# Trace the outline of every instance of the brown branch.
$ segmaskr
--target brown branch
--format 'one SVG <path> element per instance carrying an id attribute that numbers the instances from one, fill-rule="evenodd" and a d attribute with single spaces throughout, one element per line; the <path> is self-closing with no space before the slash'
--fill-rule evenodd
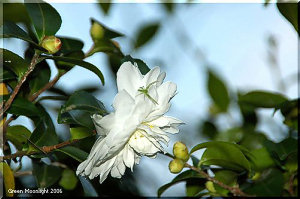
<path id="1" fill-rule="evenodd" d="M 34 101 L 40 94 L 54 86 L 58 80 L 59 80 L 61 76 L 65 74 L 66 73 L 60 73 L 56 75 L 54 79 L 49 82 L 42 88 L 35 93 L 31 96 L 29 97 L 29 101 Z"/>
<path id="2" fill-rule="evenodd" d="M 23 176 L 32 175 L 32 171 L 18 171 L 20 172 L 15 172 L 14 175 L 14 177 L 19 177 Z"/>
<path id="3" fill-rule="evenodd" d="M 14 90 L 7 101 L 6 102 L 4 106 L 3 110 L 1 110 L 0 117 L 1 119 L 4 114 L 10 107 L 14 99 L 18 93 L 21 87 L 26 80 L 29 75 L 34 69 L 37 63 L 38 63 L 39 53 L 37 52 L 36 51 L 32 59 L 27 71 L 25 73 L 21 78 L 17 85 L 16 86 Z"/>
<path id="4" fill-rule="evenodd" d="M 27 153 L 29 152 L 23 151 L 19 151 L 13 154 L 8 155 L 6 156 L 2 156 L 0 157 L 0 161 L 12 159 L 14 159 L 18 157 L 28 156 L 30 155 L 37 154 L 42 152 L 46 154 L 51 152 L 57 149 L 73 144 L 79 141 L 81 139 L 73 139 L 75 140 L 70 140 L 60 143 L 56 145 L 50 146 L 44 146 L 41 148 L 40 149 L 41 151 L 34 151 Z"/>
<path id="5" fill-rule="evenodd" d="M 211 181 L 216 184 L 223 188 L 228 190 L 235 196 L 253 197 L 253 195 L 249 195 L 245 193 L 236 186 L 235 187 L 229 186 L 218 180 L 208 175 L 207 173 L 200 169 L 190 165 L 187 163 L 186 162 L 184 166 L 191 169 L 195 171 L 204 177 L 208 180 Z M 168 153 L 162 153 L 165 155 L 173 159 L 175 159 L 176 158 L 172 155 Z"/>

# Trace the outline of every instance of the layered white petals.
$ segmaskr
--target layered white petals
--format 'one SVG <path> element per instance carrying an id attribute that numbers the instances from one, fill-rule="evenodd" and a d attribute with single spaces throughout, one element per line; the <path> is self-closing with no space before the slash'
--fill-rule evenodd
<path id="1" fill-rule="evenodd" d="M 99 137 L 93 147 L 87 159 L 79 165 L 76 173 L 87 176 L 91 179 L 100 175 L 100 184 L 104 181 L 110 172 L 112 177 L 119 178 L 124 174 L 127 167 L 133 170 L 133 166 L 139 162 L 142 155 L 154 158 L 158 152 L 165 152 L 160 142 L 162 142 L 167 145 L 169 141 L 168 133 L 176 133 L 179 131 L 178 126 L 184 123 L 176 118 L 163 115 L 169 110 L 170 105 L 170 101 L 176 93 L 176 84 L 169 82 L 162 83 L 167 74 L 161 72 L 159 67 L 155 67 L 145 75 L 141 74 L 137 66 L 125 61 L 121 66 L 117 74 L 117 81 L 118 93 L 115 98 L 113 103 L 113 107 L 115 111 L 103 117 L 99 115 L 92 116 Z"/>

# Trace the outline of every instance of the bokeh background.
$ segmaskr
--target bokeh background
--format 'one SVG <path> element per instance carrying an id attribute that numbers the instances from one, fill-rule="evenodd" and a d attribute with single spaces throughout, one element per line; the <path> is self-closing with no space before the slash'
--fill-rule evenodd
<path id="1" fill-rule="evenodd" d="M 59 12 L 62 18 L 62 26 L 56 35 L 78 38 L 84 42 L 84 52 L 88 51 L 93 43 L 89 33 L 91 16 L 112 29 L 122 33 L 126 36 L 115 39 L 119 44 L 123 53 L 142 60 L 151 68 L 158 66 L 167 73 L 166 80 L 171 81 L 177 84 L 178 93 L 172 100 L 172 106 L 168 114 L 180 119 L 186 123 L 181 127 L 179 135 L 172 135 L 167 151 L 171 152 L 173 143 L 179 140 L 184 141 L 189 148 L 201 142 L 208 140 L 201 133 L 201 125 L 209 116 L 212 103 L 207 91 L 207 68 L 211 69 L 226 82 L 229 92 L 257 90 L 264 90 L 281 92 L 290 98 L 298 98 L 298 36 L 292 25 L 281 15 L 275 4 L 251 3 L 224 3 L 170 4 L 151 3 L 147 4 L 138 3 L 114 3 L 104 7 L 94 3 L 50 3 Z M 72 93 L 79 88 L 94 87 L 93 94 L 102 101 L 108 110 L 113 111 L 111 105 L 117 91 L 115 77 L 107 57 L 104 53 L 98 53 L 85 60 L 99 67 L 103 73 L 106 81 L 105 87 L 101 85 L 97 76 L 89 71 L 79 67 L 74 68 L 60 79 L 56 85 L 68 93 Z M 156 159 L 143 157 L 139 165 L 134 166 L 133 183 L 141 196 L 155 196 L 158 188 L 173 179 L 174 175 L 169 172 L 168 167 L 169 159 L 159 154 Z M 273 110 L 258 110 L 259 122 L 256 130 L 263 132 L 272 140 L 278 142 L 284 138 L 286 130 L 282 123 L 283 117 L 278 113 L 273 116 Z M 241 115 L 236 105 L 232 104 L 228 114 L 221 114 L 215 119 L 220 131 L 225 130 L 242 122 Z M 158 24 L 158 29 L 152 39 L 144 45 L 136 49 L 135 44 L 136 35 L 141 29 L 150 24 Z M 10 39 L 5 41 L 4 47 L 22 56 L 27 46 L 20 40 Z M 184 184 L 179 184 L 172 187 L 165 192 L 164 196 L 185 196 Z M 56 128 L 60 135 L 61 139 L 69 139 L 66 126 L 56 124 Z M 61 105 L 57 101 L 53 102 L 44 101 L 43 104 L 53 108 L 52 119 L 56 121 L 57 116 L 54 110 Z M 31 122 L 23 117 L 19 118 L 11 124 L 22 124 L 33 130 Z M 23 177 L 22 183 L 34 184 L 34 179 L 30 177 Z M 23 157 L 24 165 L 24 170 L 30 169 L 30 160 Z M 52 62 L 48 61 L 51 67 L 53 78 L 57 72 Z M 120 181 L 120 185 L 127 183 L 126 179 Z M 101 187 L 96 189 L 101 194 Z"/>

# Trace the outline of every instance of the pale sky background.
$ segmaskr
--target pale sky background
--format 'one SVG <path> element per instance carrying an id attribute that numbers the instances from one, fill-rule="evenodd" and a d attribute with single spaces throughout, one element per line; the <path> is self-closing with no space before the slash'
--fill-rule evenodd
<path id="1" fill-rule="evenodd" d="M 190 148 L 200 142 L 204 141 L 192 139 L 191 135 L 197 130 L 198 122 L 206 117 L 210 100 L 206 90 L 206 77 L 204 61 L 195 58 L 196 54 L 193 48 L 181 44 L 176 37 L 184 31 L 192 40 L 192 45 L 198 47 L 203 53 L 208 63 L 226 82 L 231 91 L 260 89 L 278 91 L 274 82 L 267 58 L 267 38 L 271 33 L 277 39 L 279 52 L 278 59 L 283 78 L 287 78 L 298 72 L 298 37 L 291 24 L 282 17 L 273 3 L 266 7 L 261 4 L 191 4 L 187 5 L 181 4 L 177 5 L 174 13 L 176 17 L 168 16 L 161 4 L 117 4 L 113 5 L 107 17 L 101 12 L 96 4 L 59 4 L 52 4 L 61 15 L 63 23 L 57 35 L 78 38 L 85 42 L 84 51 L 88 51 L 92 43 L 89 33 L 90 23 L 89 18 L 93 17 L 113 29 L 125 34 L 127 37 L 115 39 L 119 42 L 124 54 L 130 54 L 134 57 L 144 60 L 151 69 L 158 64 L 167 74 L 166 80 L 176 82 L 178 89 L 178 94 L 172 100 L 172 107 L 167 115 L 177 117 L 187 124 L 181 128 L 182 132 L 179 137 L 171 136 L 171 141 L 167 150 L 171 152 L 173 143 L 182 138 Z M 159 187 L 176 177 L 168 171 L 169 159 L 160 155 L 155 159 L 143 157 L 139 165 L 134 167 L 134 173 L 143 196 L 156 196 L 156 192 Z M 111 105 L 117 90 L 113 79 L 103 54 L 99 53 L 85 60 L 99 67 L 102 71 L 106 80 L 106 84 L 101 92 L 96 97 L 102 101 L 108 109 L 112 110 Z M 76 67 L 60 79 L 57 86 L 73 92 L 78 86 L 96 84 L 102 87 L 97 76 L 88 70 Z M 135 52 L 131 52 L 130 39 L 134 38 L 139 27 L 143 24 L 154 21 L 161 21 L 162 25 L 154 41 Z M 166 191 L 164 196 L 185 196 L 184 182 L 175 186 Z M 22 41 L 16 40 L 7 42 L 5 47 L 23 56 Z M 266 131 L 272 140 L 280 140 L 284 135 L 272 130 L 270 125 L 260 125 L 257 129 Z M 297 83 L 293 82 L 285 94 L 291 98 L 298 97 Z M 262 123 L 267 122 L 273 124 L 272 111 L 260 111 L 260 116 L 266 116 Z M 227 117 L 221 117 L 219 122 L 225 130 L 231 126 L 231 119 Z M 232 106 L 231 113 L 234 121 L 240 121 L 240 117 Z M 32 130 L 32 128 L 28 122 L 21 118 L 11 124 L 24 123 Z M 278 121 L 282 120 L 281 115 L 277 113 L 274 118 Z"/>

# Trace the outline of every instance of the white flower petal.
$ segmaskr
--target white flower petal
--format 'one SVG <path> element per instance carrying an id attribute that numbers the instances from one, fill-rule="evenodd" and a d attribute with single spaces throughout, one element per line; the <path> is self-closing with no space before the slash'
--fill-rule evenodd
<path id="1" fill-rule="evenodd" d="M 156 83 L 157 87 L 161 85 L 166 76 L 166 74 L 167 73 L 163 72 L 158 76 L 157 81 L 157 85 Z"/>
<path id="2" fill-rule="evenodd" d="M 142 79 L 143 77 L 138 68 L 130 62 L 128 61 L 129 62 L 124 62 L 120 67 L 117 73 L 117 83 L 118 91 L 126 90 L 133 98 L 135 96 L 138 89 L 142 84 Z"/>
<path id="3" fill-rule="evenodd" d="M 144 76 L 143 80 L 144 82 L 144 86 L 146 87 L 150 84 L 154 82 L 156 82 L 157 84 L 158 77 L 160 73 L 160 68 L 158 67 L 156 67 L 152 69 Z"/>
<path id="4" fill-rule="evenodd" d="M 134 160 L 135 162 L 134 157 L 134 150 L 133 152 L 132 148 L 130 148 L 128 144 L 127 144 L 124 149 L 123 156 L 123 160 L 125 165 L 133 170 Z"/>

